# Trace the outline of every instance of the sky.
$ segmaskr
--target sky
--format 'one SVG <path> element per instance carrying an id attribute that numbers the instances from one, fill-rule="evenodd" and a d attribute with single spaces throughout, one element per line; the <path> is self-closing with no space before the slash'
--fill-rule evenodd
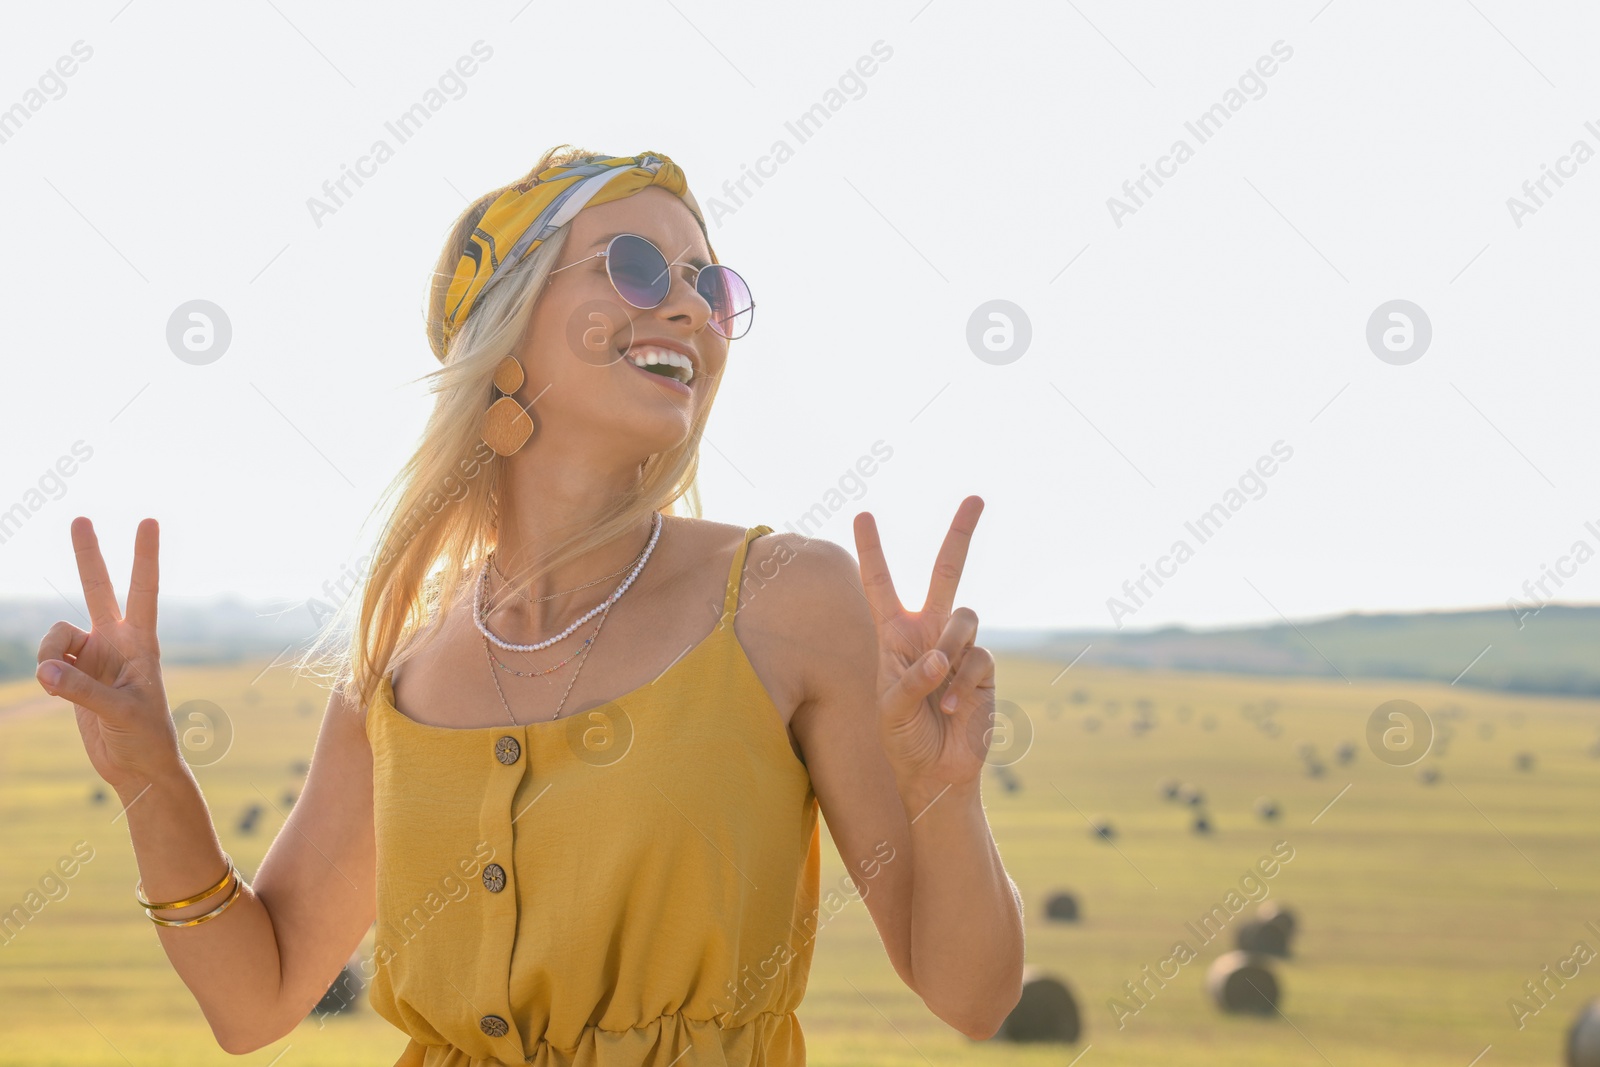
<path id="1" fill-rule="evenodd" d="M 702 0 L 567 4 L 107 2 L 19 8 L 0 44 L 0 191 L 8 205 L 0 284 L 12 296 L 0 465 L 0 596 L 81 596 L 68 525 L 92 517 L 121 595 L 140 518 L 162 522 L 162 600 L 227 594 L 304 601 L 366 553 L 378 521 L 367 513 L 416 444 L 431 403 L 420 377 L 437 367 L 421 325 L 424 290 L 447 228 L 469 199 L 522 175 L 547 147 L 569 141 L 617 154 L 663 151 L 685 168 L 721 259 L 748 279 L 758 304 L 753 330 L 733 346 L 701 464 L 706 519 L 800 531 L 855 549 L 853 515 L 873 513 L 902 599 L 915 609 L 957 504 L 970 493 L 985 501 L 956 600 L 995 627 L 1223 626 L 1342 614 L 1600 600 L 1593 235 L 1600 217 L 1600 97 L 1585 80 L 1600 12 L 1574 3 L 1108 3 L 819 2 L 791 12 Z M 183 340 L 195 307 L 224 329 Z"/>

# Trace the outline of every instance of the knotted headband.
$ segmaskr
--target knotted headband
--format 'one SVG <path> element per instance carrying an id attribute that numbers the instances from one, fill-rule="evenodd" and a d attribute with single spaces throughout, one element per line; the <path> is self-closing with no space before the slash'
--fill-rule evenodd
<path id="1" fill-rule="evenodd" d="M 446 294 L 440 344 L 435 354 L 443 363 L 450 342 L 486 289 L 585 207 L 628 197 L 650 186 L 660 186 L 682 198 L 705 230 L 703 216 L 681 168 L 664 154 L 647 152 L 631 157 L 611 157 L 575 164 L 550 167 L 538 174 L 536 183 L 525 190 L 509 189 L 490 205 L 467 241 Z M 714 249 L 710 251 L 712 263 L 718 262 Z"/>

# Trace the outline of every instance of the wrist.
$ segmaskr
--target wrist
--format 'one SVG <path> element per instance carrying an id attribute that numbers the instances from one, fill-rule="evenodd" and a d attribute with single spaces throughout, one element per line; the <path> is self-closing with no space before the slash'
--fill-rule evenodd
<path id="1" fill-rule="evenodd" d="M 959 783 L 923 777 L 909 776 L 897 779 L 897 787 L 901 801 L 909 819 L 919 819 L 938 811 L 981 807 L 979 779 Z"/>

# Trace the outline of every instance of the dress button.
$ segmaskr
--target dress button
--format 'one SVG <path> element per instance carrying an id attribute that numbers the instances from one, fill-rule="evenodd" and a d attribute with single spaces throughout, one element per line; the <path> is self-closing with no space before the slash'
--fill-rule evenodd
<path id="1" fill-rule="evenodd" d="M 505 886 L 506 882 L 505 870 L 501 865 L 491 863 L 484 868 L 482 875 L 483 883 L 489 892 L 496 893 L 501 892 Z"/>
<path id="2" fill-rule="evenodd" d="M 485 1015 L 479 1021 L 480 1029 L 487 1035 L 493 1037 L 500 1037 L 508 1033 L 509 1026 L 504 1019 L 495 1015 Z"/>
<path id="3" fill-rule="evenodd" d="M 508 766 L 516 763 L 520 756 L 520 745 L 516 738 L 506 734 L 498 739 L 495 746 L 495 756 L 503 764 Z"/>

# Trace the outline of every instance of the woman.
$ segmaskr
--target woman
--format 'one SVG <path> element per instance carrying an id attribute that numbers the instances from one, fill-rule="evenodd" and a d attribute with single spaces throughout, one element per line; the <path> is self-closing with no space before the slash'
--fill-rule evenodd
<path id="1" fill-rule="evenodd" d="M 225 1051 L 242 1055 L 285 1037 L 322 997 L 376 918 L 375 952 L 363 967 L 374 1008 L 410 1036 L 400 1065 L 803 1064 L 804 1042 L 796 1018 L 820 921 L 818 806 L 899 975 L 941 1019 L 974 1039 L 993 1035 L 1021 993 L 1021 904 L 989 834 L 978 791 L 994 701 L 994 659 L 975 643 L 976 614 L 951 605 L 982 500 L 964 499 L 942 546 L 924 609 L 907 613 L 895 594 L 870 513 L 855 519 L 859 566 L 834 543 L 674 515 L 673 502 L 693 490 L 699 444 L 733 340 L 747 330 L 754 308 L 742 279 L 719 264 L 681 168 L 657 152 L 627 158 L 552 149 L 524 179 L 481 197 L 456 220 L 432 284 L 428 333 L 440 362 L 436 406 L 379 543 L 300 798 L 249 885 L 234 870 L 174 737 L 156 648 L 157 523 L 141 522 L 124 619 L 87 518 L 71 527 L 92 630 L 56 623 L 40 645 L 40 683 L 73 703 L 90 762 L 123 800 L 141 877 L 135 893 Z"/>

